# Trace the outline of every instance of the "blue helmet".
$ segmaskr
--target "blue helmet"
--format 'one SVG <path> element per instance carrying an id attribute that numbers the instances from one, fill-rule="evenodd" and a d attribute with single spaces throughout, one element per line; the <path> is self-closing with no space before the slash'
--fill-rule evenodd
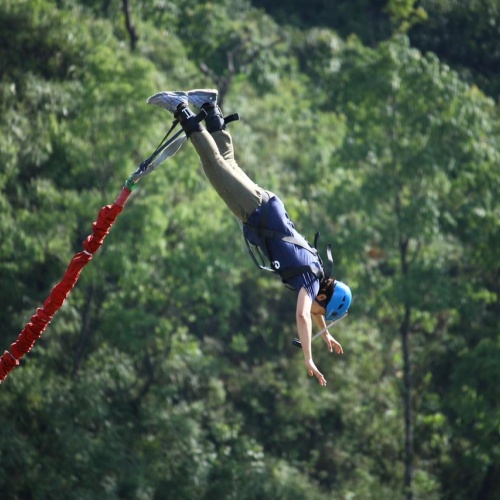
<path id="1" fill-rule="evenodd" d="M 333 294 L 326 307 L 325 320 L 339 320 L 346 314 L 351 304 L 352 298 L 352 294 L 350 288 L 343 282 L 336 280 L 335 281 Z"/>

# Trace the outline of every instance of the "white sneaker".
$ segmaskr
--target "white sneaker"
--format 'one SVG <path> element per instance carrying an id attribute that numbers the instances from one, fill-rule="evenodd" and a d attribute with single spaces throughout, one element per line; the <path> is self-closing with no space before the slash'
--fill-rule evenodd
<path id="1" fill-rule="evenodd" d="M 187 96 L 189 104 L 201 110 L 202 105 L 206 103 L 215 104 L 217 101 L 218 91 L 215 89 L 195 89 L 187 92 Z"/>
<path id="2" fill-rule="evenodd" d="M 165 109 L 171 113 L 175 113 L 179 105 L 182 104 L 188 105 L 188 96 L 186 92 L 182 91 L 162 91 L 150 97 L 147 101 L 148 104 L 154 104 Z"/>

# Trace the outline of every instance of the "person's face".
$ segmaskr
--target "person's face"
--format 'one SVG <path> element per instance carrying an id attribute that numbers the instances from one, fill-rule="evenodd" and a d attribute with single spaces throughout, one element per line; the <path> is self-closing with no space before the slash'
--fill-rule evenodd
<path id="1" fill-rule="evenodd" d="M 316 298 L 312 303 L 311 308 L 311 314 L 316 315 L 323 315 L 323 317 L 326 313 L 326 309 L 318 302 L 324 301 L 327 297 L 327 294 L 319 294 Z"/>

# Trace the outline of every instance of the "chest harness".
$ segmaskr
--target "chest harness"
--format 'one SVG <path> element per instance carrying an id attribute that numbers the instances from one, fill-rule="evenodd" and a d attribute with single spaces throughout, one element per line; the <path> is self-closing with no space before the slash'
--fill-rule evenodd
<path id="1" fill-rule="evenodd" d="M 263 246 L 251 244 L 246 237 L 244 238 L 248 253 L 256 266 L 260 269 L 273 272 L 279 275 L 283 283 L 290 288 L 288 281 L 302 274 L 309 273 L 313 275 L 320 281 L 331 276 L 333 265 L 333 261 L 330 242 L 327 246 L 327 253 L 328 263 L 325 269 L 322 260 L 317 249 L 317 243 L 320 235 L 319 231 L 315 234 L 314 243 L 312 247 L 304 237 L 290 236 L 284 233 L 266 228 L 269 217 L 269 204 L 270 196 L 268 192 L 264 191 L 262 195 L 260 226 L 255 226 L 244 222 L 244 226 L 258 236 Z M 272 260 L 269 253 L 268 242 L 272 239 L 277 239 L 289 244 L 293 244 L 305 249 L 309 252 L 318 260 L 320 267 L 309 264 L 284 268 L 281 268 L 279 262 Z"/>

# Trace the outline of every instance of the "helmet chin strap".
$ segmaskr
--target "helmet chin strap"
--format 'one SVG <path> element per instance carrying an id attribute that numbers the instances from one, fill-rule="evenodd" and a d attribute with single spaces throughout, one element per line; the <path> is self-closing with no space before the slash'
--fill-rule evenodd
<path id="1" fill-rule="evenodd" d="M 324 272 L 326 280 L 327 279 L 331 277 L 333 269 L 333 259 L 332 254 L 331 243 L 327 243 L 327 255 L 328 263 L 326 267 L 324 267 Z"/>

